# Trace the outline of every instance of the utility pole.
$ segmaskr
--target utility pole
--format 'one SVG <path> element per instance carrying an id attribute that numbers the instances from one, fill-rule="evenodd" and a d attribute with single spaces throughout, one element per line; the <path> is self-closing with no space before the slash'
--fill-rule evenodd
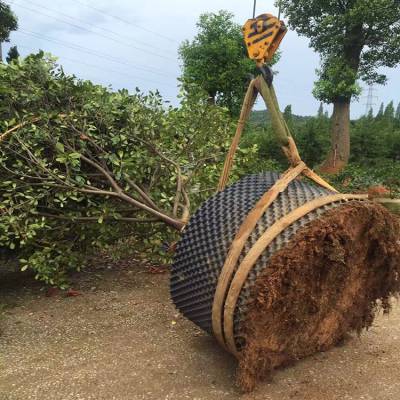
<path id="1" fill-rule="evenodd" d="M 375 105 L 377 104 L 373 101 L 378 98 L 378 97 L 374 95 L 375 89 L 373 85 L 369 85 L 368 88 L 368 94 L 366 98 L 366 102 L 365 104 L 366 108 L 365 111 L 365 115 L 368 115 L 373 108 L 374 104 Z"/>

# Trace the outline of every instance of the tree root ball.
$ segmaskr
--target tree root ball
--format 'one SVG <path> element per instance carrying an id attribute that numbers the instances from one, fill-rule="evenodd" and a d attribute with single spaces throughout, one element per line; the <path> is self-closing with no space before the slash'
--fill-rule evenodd
<path id="1" fill-rule="evenodd" d="M 288 245 L 273 255 L 263 273 L 259 276 L 253 289 L 253 299 L 243 328 L 245 344 L 241 352 L 237 376 L 238 385 L 245 392 L 253 390 L 258 380 L 268 377 L 274 369 L 294 362 L 320 351 L 325 351 L 339 343 L 351 332 L 360 334 L 362 330 L 370 327 L 378 311 L 389 312 L 391 298 L 398 295 L 400 288 L 400 220 L 379 205 L 368 202 L 351 202 L 324 214 L 319 220 L 314 221 L 298 232 Z"/>

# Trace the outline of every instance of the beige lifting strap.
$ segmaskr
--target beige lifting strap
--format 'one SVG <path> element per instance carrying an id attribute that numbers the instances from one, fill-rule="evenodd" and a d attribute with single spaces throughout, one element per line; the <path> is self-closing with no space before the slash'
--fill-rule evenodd
<path id="1" fill-rule="evenodd" d="M 308 213 L 326 204 L 348 200 L 366 198 L 362 195 L 350 195 L 338 194 L 335 189 L 319 176 L 306 166 L 300 157 L 295 143 L 280 111 L 273 86 L 269 87 L 261 75 L 251 82 L 246 94 L 236 132 L 227 156 L 218 187 L 219 191 L 223 190 L 227 183 L 235 154 L 246 122 L 259 92 L 261 94 L 269 111 L 274 131 L 291 166 L 273 186 L 273 187 L 262 196 L 247 216 L 238 231 L 231 245 L 218 280 L 212 308 L 212 325 L 214 334 L 220 344 L 237 357 L 239 355 L 235 342 L 233 328 L 233 321 L 234 313 L 240 292 L 252 268 L 266 247 L 288 226 Z M 237 268 L 236 266 L 247 240 L 251 234 L 259 220 L 268 208 L 287 187 L 295 179 L 302 174 L 313 180 L 318 184 L 330 190 L 335 194 L 318 198 L 293 211 L 267 229 L 252 248 Z"/>
<path id="2" fill-rule="evenodd" d="M 273 129 L 285 155 L 288 159 L 289 163 L 293 167 L 297 166 L 301 161 L 296 144 L 293 139 L 289 129 L 280 111 L 276 95 L 273 86 L 269 87 L 261 75 L 251 81 L 244 100 L 235 134 L 226 158 L 218 186 L 218 191 L 224 190 L 228 181 L 230 172 L 232 168 L 234 159 L 245 124 L 250 114 L 252 108 L 259 93 L 260 93 L 269 111 Z M 337 192 L 334 188 L 310 169 L 308 167 L 304 170 L 303 174 L 313 180 L 320 185 L 328 189 Z"/>
<path id="3" fill-rule="evenodd" d="M 256 80 L 254 78 L 250 83 L 245 96 L 237 126 L 235 135 L 233 139 L 224 164 L 223 171 L 220 178 L 218 187 L 218 191 L 222 191 L 225 187 L 229 177 L 229 174 L 233 165 L 234 156 L 237 150 L 242 133 L 246 122 L 254 105 L 256 99 L 258 94 L 255 88 L 255 84 Z"/>

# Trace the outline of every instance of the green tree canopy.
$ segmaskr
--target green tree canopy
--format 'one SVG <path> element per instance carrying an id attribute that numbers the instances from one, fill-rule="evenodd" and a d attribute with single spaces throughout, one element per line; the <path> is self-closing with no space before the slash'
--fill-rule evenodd
<path id="1" fill-rule="evenodd" d="M 17 47 L 18 46 L 11 46 L 9 50 L 6 59 L 7 63 L 9 63 L 13 61 L 14 60 L 18 60 L 19 54 Z"/>
<path id="2" fill-rule="evenodd" d="M 359 93 L 359 88 L 355 84 L 356 79 L 361 79 L 370 84 L 376 83 L 380 84 L 385 83 L 388 78 L 377 69 L 381 67 L 394 67 L 400 62 L 400 2 L 396 0 L 349 0 L 345 1 L 287 0 L 282 0 L 282 6 L 289 19 L 289 23 L 300 34 L 309 38 L 311 47 L 320 53 L 323 63 L 320 78 L 316 88 L 316 96 L 324 101 L 332 102 L 339 98 L 347 99 L 353 95 Z M 335 84 L 330 86 L 331 81 Z"/>
<path id="3" fill-rule="evenodd" d="M 284 109 L 283 116 L 286 122 L 291 130 L 293 129 L 293 118 L 292 107 L 291 105 L 287 105 Z"/>
<path id="4" fill-rule="evenodd" d="M 318 117 L 320 118 L 324 116 L 324 109 L 323 104 L 321 101 L 320 104 L 317 114 Z"/>
<path id="5" fill-rule="evenodd" d="M 395 67 L 400 61 L 400 2 L 396 0 L 357 0 L 335 1 L 300 0 L 281 0 L 282 9 L 289 20 L 289 25 L 295 29 L 299 34 L 309 38 L 311 47 L 321 54 L 321 68 L 319 72 L 319 79 L 315 85 L 314 95 L 319 99 L 325 102 L 334 104 L 332 131 L 332 145 L 330 153 L 324 165 L 324 169 L 334 171 L 340 170 L 348 161 L 350 153 L 350 139 L 349 135 L 350 113 L 350 102 L 352 97 L 359 95 L 360 89 L 356 81 L 360 79 L 370 84 L 376 83 L 381 84 L 386 83 L 387 77 L 380 72 L 380 67 Z"/>
<path id="6" fill-rule="evenodd" d="M 385 103 L 381 102 L 378 112 L 376 116 L 377 119 L 382 119 L 384 114 L 384 104 Z"/>
<path id="7" fill-rule="evenodd" d="M 195 85 L 206 91 L 210 99 L 217 104 L 227 107 L 233 114 L 238 114 L 250 74 L 257 74 L 254 62 L 248 58 L 242 34 L 241 26 L 233 21 L 233 15 L 227 11 L 220 11 L 216 13 L 210 13 L 202 14 L 197 24 L 198 32 L 193 41 L 185 40 L 178 51 L 183 63 L 183 70 L 182 81 L 186 88 Z"/>
<path id="8" fill-rule="evenodd" d="M 395 114 L 395 118 L 400 121 L 400 101 L 398 105 L 399 106 L 397 106 Z"/>
<path id="9" fill-rule="evenodd" d="M 5 42 L 9 40 L 10 31 L 14 31 L 18 29 L 17 17 L 15 15 L 12 11 L 9 5 L 0 0 L 0 42 Z"/>
<path id="10" fill-rule="evenodd" d="M 391 102 L 389 102 L 385 109 L 384 114 L 384 119 L 388 121 L 389 122 L 394 120 L 395 114 L 394 104 L 392 100 Z"/>

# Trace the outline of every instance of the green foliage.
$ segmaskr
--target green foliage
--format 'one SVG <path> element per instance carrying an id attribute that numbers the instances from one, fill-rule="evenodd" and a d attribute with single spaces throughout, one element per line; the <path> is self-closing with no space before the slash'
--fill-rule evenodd
<path id="1" fill-rule="evenodd" d="M 220 11 L 216 13 L 210 13 L 202 14 L 197 24 L 198 32 L 193 41 L 186 41 L 182 43 L 179 53 L 183 63 L 183 71 L 182 80 L 185 87 L 194 85 L 206 91 L 211 101 L 228 108 L 233 115 L 238 114 L 250 76 L 257 73 L 254 62 L 248 58 L 242 34 L 241 26 L 233 21 L 233 14 L 226 11 Z"/>
<path id="2" fill-rule="evenodd" d="M 385 109 L 383 117 L 387 120 L 389 121 L 393 121 L 395 116 L 395 113 L 393 101 L 389 102 Z"/>
<path id="3" fill-rule="evenodd" d="M 384 115 L 384 104 L 383 101 L 380 105 L 376 118 L 378 119 L 382 119 Z"/>
<path id="4" fill-rule="evenodd" d="M 295 140 L 301 152 L 301 155 L 306 164 L 314 168 L 318 166 L 322 162 L 329 147 L 329 137 L 328 133 L 329 129 L 329 120 L 324 114 L 319 117 L 311 118 L 302 126 L 295 131 Z"/>
<path id="5" fill-rule="evenodd" d="M 365 161 L 371 158 L 377 158 L 385 150 L 383 143 L 379 141 L 379 136 L 375 134 L 371 134 L 370 126 L 374 122 L 371 116 L 363 117 L 356 124 L 352 124 L 352 150 L 351 161 Z"/>
<path id="6" fill-rule="evenodd" d="M 322 117 L 324 116 L 324 109 L 323 102 L 320 102 L 320 107 L 319 105 L 317 116 L 321 118 Z"/>
<path id="7" fill-rule="evenodd" d="M 11 46 L 9 50 L 6 59 L 7 63 L 9 63 L 15 60 L 16 61 L 17 61 L 19 57 L 19 53 L 17 47 L 18 46 Z"/>
<path id="8" fill-rule="evenodd" d="M 328 57 L 323 63 L 322 68 L 323 69 L 317 70 L 317 72 L 319 79 L 315 84 L 313 93 L 316 98 L 324 102 L 329 103 L 339 100 L 344 100 L 349 99 L 354 96 L 358 96 L 361 92 L 361 89 L 357 82 L 357 71 L 348 65 L 345 60 L 338 56 Z"/>
<path id="9" fill-rule="evenodd" d="M 395 115 L 395 119 L 400 122 L 400 101 L 396 109 Z"/>
<path id="10" fill-rule="evenodd" d="M 10 33 L 18 29 L 18 25 L 17 18 L 11 9 L 9 5 L 2 1 L 0 1 L 0 42 L 8 42 Z"/>
<path id="11" fill-rule="evenodd" d="M 359 88 L 356 83 L 357 78 L 370 84 L 375 83 L 381 84 L 386 82 L 386 76 L 380 72 L 379 67 L 395 67 L 400 62 L 400 3 L 396 0 L 355 0 L 345 1 L 289 0 L 281 0 L 282 9 L 289 20 L 289 24 L 300 34 L 309 38 L 311 47 L 321 54 L 322 64 L 322 69 L 319 73 L 319 80 L 316 85 L 315 92 L 316 97 L 326 102 L 347 99 L 359 94 Z"/>
<path id="12" fill-rule="evenodd" d="M 125 237 L 133 235 L 144 251 L 151 246 L 153 254 L 161 252 L 160 240 L 173 240 L 174 236 L 160 221 L 176 223 L 186 213 L 190 200 L 192 211 L 215 190 L 233 128 L 229 115 L 225 110 L 211 104 L 199 93 L 183 98 L 179 108 L 166 107 L 158 93 L 144 95 L 139 92 L 132 94 L 125 90 L 113 92 L 106 88 L 66 75 L 52 58 L 40 53 L 15 63 L 0 65 L 0 130 L 7 133 L 0 143 L 0 246 L 18 255 L 23 269 L 30 268 L 36 272 L 36 277 L 52 284 L 65 284 L 65 271 L 80 268 L 91 255 Z M 254 149 L 245 149 L 238 154 L 235 174 L 243 170 L 243 163 L 254 158 Z"/>
<path id="13" fill-rule="evenodd" d="M 314 118 L 312 117 L 299 117 L 291 113 L 291 107 L 286 107 L 284 115 L 286 121 L 300 150 L 303 160 L 311 167 L 317 166 L 323 159 L 325 153 L 329 146 L 329 141 L 327 133 L 329 129 L 329 119 L 324 116 Z M 265 125 L 259 124 L 257 119 L 253 116 L 247 131 L 244 142 L 247 145 L 251 144 L 256 146 L 260 160 L 269 160 L 269 165 L 261 164 L 263 168 L 268 166 L 274 169 L 285 169 L 288 167 L 287 160 L 279 146 L 269 120 L 266 121 Z M 252 113 L 258 115 L 258 111 Z"/>
<path id="14" fill-rule="evenodd" d="M 400 189 L 400 118 L 393 115 L 391 102 L 387 107 L 381 106 L 382 112 L 377 117 L 373 116 L 372 111 L 366 116 L 351 122 L 350 129 L 353 150 L 351 156 L 350 165 L 336 177 L 328 176 L 327 181 L 333 179 L 333 183 L 343 191 L 353 191 L 366 190 L 369 186 L 382 185 L 389 187 L 397 194 Z M 300 117 L 290 113 L 290 119 L 292 126 L 291 130 L 303 160 L 311 167 L 316 168 L 321 162 L 325 153 L 329 147 L 329 139 L 327 133 L 329 129 L 330 121 L 320 108 L 317 117 Z M 281 170 L 287 168 L 287 161 L 276 142 L 267 113 L 263 111 L 254 111 L 251 116 L 249 125 L 244 136 L 245 145 L 257 146 L 258 152 L 258 159 L 262 160 L 260 168 L 269 168 Z M 270 160 L 270 165 L 263 165 L 264 160 Z M 289 113 L 286 107 L 286 119 Z"/>
<path id="15" fill-rule="evenodd" d="M 293 126 L 293 120 L 292 107 L 291 105 L 287 105 L 284 110 L 283 112 L 283 116 L 290 130 L 292 130 Z"/>
<path id="16" fill-rule="evenodd" d="M 400 162 L 395 162 L 383 159 L 374 159 L 376 160 L 371 160 L 367 163 L 350 163 L 341 173 L 330 179 L 334 186 L 339 190 L 343 192 L 352 193 L 360 191 L 364 191 L 370 187 L 383 185 L 389 189 L 393 196 L 400 196 L 400 182 L 399 178 L 400 174 Z"/>
<path id="17" fill-rule="evenodd" d="M 253 110 L 249 118 L 249 123 L 254 126 L 259 127 L 264 127 L 264 126 L 269 124 L 270 120 L 268 111 L 264 110 Z M 290 117 L 296 126 L 304 124 L 310 117 L 306 116 L 302 116 L 296 115 L 291 112 L 291 116 Z"/>

